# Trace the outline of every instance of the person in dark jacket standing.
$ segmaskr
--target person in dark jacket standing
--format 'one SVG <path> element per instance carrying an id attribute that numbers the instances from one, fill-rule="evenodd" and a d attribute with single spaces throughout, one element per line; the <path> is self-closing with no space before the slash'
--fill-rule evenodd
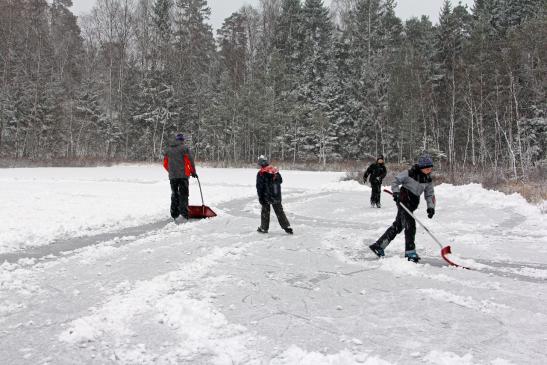
<path id="1" fill-rule="evenodd" d="M 265 156 L 261 155 L 258 160 L 258 165 L 261 167 L 257 174 L 256 185 L 258 197 L 261 207 L 261 224 L 257 231 L 261 233 L 267 233 L 269 229 L 271 205 L 272 206 L 281 227 L 289 234 L 293 234 L 293 230 L 290 225 L 282 206 L 281 185 L 283 181 L 278 169 L 270 165 L 268 160 Z"/>
<path id="2" fill-rule="evenodd" d="M 193 155 L 189 148 L 184 143 L 184 135 L 179 133 L 175 137 L 170 143 L 165 151 L 163 164 L 169 175 L 171 190 L 171 202 L 170 213 L 173 219 L 176 219 L 179 215 L 186 219 L 189 219 L 188 210 L 189 184 L 189 176 L 196 178 L 198 177 L 196 171 Z"/>
<path id="3" fill-rule="evenodd" d="M 415 239 L 416 227 L 415 220 L 399 205 L 403 204 L 412 212 L 418 208 L 421 194 L 423 193 L 427 204 L 427 210 L 428 218 L 433 218 L 436 204 L 432 179 L 430 175 L 433 167 L 433 162 L 430 156 L 424 155 L 419 158 L 418 163 L 409 170 L 401 173 L 397 176 L 391 186 L 393 194 L 393 198 L 397 205 L 398 209 L 397 215 L 395 221 L 379 239 L 374 244 L 368 247 L 379 257 L 384 256 L 384 250 L 395 237 L 404 229 L 405 237 L 405 257 L 410 261 L 419 262 L 420 258 L 417 254 L 415 248 Z"/>
<path id="4" fill-rule="evenodd" d="M 381 209 L 381 190 L 382 182 L 388 172 L 385 166 L 384 155 L 379 155 L 375 163 L 372 163 L 368 168 L 364 174 L 363 179 L 364 183 L 366 184 L 368 178 L 370 177 L 370 182 L 372 190 L 370 201 L 372 207 L 376 206 Z"/>

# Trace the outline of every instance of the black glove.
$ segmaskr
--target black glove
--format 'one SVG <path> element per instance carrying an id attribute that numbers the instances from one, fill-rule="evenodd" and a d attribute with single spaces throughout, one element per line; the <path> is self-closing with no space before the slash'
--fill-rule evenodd
<path id="1" fill-rule="evenodd" d="M 197 173 L 193 173 L 190 175 L 194 178 L 198 178 L 198 177 Z"/>
<path id="2" fill-rule="evenodd" d="M 393 199 L 397 205 L 398 204 L 400 203 L 400 193 L 398 192 L 394 192 L 393 195 Z"/>
<path id="3" fill-rule="evenodd" d="M 431 217 L 433 217 L 435 213 L 435 209 L 433 208 L 428 208 L 427 210 L 428 218 L 431 219 L 433 218 Z"/>

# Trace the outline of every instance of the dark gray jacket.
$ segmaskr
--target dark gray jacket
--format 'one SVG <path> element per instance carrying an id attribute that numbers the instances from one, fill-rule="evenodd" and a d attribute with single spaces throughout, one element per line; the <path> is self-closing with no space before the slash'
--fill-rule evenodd
<path id="1" fill-rule="evenodd" d="M 187 178 L 196 172 L 193 154 L 183 141 L 179 141 L 174 138 L 169 144 L 164 153 L 164 167 L 169 173 L 169 179 L 182 178 Z"/>
<path id="2" fill-rule="evenodd" d="M 418 200 L 422 193 L 424 193 L 424 197 L 427 203 L 427 208 L 435 208 L 435 199 L 433 182 L 430 176 L 422 174 L 418 167 L 414 166 L 410 170 L 402 172 L 396 176 L 391 186 L 392 191 L 401 193 L 401 201 L 405 204 L 404 194 L 405 190 L 413 194 Z M 417 204 L 411 204 L 417 207 Z"/>

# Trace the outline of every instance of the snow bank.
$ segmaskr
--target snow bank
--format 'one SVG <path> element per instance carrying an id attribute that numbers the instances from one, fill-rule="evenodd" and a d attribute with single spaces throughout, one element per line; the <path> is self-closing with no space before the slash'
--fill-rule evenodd
<path id="1" fill-rule="evenodd" d="M 527 216 L 538 214 L 538 207 L 528 203 L 520 194 L 516 193 L 508 195 L 502 192 L 484 189 L 480 184 L 471 184 L 460 186 L 456 186 L 449 184 L 442 184 L 435 187 L 436 195 L 440 195 L 444 197 L 452 197 L 457 199 L 460 205 L 469 207 L 474 206 L 487 206 L 491 208 L 502 209 L 514 209 L 520 214 Z"/>
<path id="2" fill-rule="evenodd" d="M 473 357 L 470 353 L 460 357 L 456 354 L 450 352 L 446 352 L 432 351 L 424 359 L 431 364 L 446 365 L 472 365 L 476 364 L 472 361 Z"/>
<path id="3" fill-rule="evenodd" d="M 470 353 L 460 357 L 456 353 L 449 352 L 431 351 L 425 358 L 425 362 L 426 360 L 429 364 L 442 365 L 478 365 L 483 363 L 478 363 L 473 361 L 473 357 Z M 502 359 L 496 359 L 489 363 L 492 365 L 513 365 L 512 363 Z"/>
<path id="4" fill-rule="evenodd" d="M 348 350 L 344 350 L 336 354 L 324 354 L 316 352 L 307 352 L 295 345 L 292 345 L 288 350 L 283 353 L 280 357 L 275 359 L 270 362 L 271 365 L 364 365 L 388 365 L 392 364 L 376 357 L 370 357 L 365 353 L 354 354 Z"/>

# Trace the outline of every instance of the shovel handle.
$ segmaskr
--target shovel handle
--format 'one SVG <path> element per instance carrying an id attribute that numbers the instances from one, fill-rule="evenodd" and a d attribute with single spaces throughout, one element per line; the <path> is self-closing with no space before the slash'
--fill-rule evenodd
<path id="1" fill-rule="evenodd" d="M 422 222 L 415 217 L 405 205 L 399 202 L 398 204 L 404 208 L 406 212 L 418 222 L 441 248 L 441 256 L 449 265 L 462 268 L 464 269 L 471 270 L 470 268 L 456 264 L 447 257 L 448 254 L 451 254 L 451 247 L 447 246 L 443 247 L 443 246 L 440 242 L 429 230 Z M 389 193 L 387 194 L 394 195 L 391 191 L 387 189 L 384 189 L 384 192 Z"/>
<path id="2" fill-rule="evenodd" d="M 416 218 L 416 217 L 405 205 L 400 202 L 397 204 L 399 205 L 414 219 L 418 222 L 433 239 L 439 246 L 443 250 L 443 246 L 440 242 L 429 230 L 420 220 Z M 389 190 L 384 188 L 384 192 L 389 193 L 387 194 L 393 195 L 393 193 Z"/>
<path id="3" fill-rule="evenodd" d="M 205 206 L 203 196 L 202 190 L 200 182 L 199 177 L 196 177 L 196 179 L 197 179 L 200 192 L 202 203 L 202 214 L 205 215 Z"/>

